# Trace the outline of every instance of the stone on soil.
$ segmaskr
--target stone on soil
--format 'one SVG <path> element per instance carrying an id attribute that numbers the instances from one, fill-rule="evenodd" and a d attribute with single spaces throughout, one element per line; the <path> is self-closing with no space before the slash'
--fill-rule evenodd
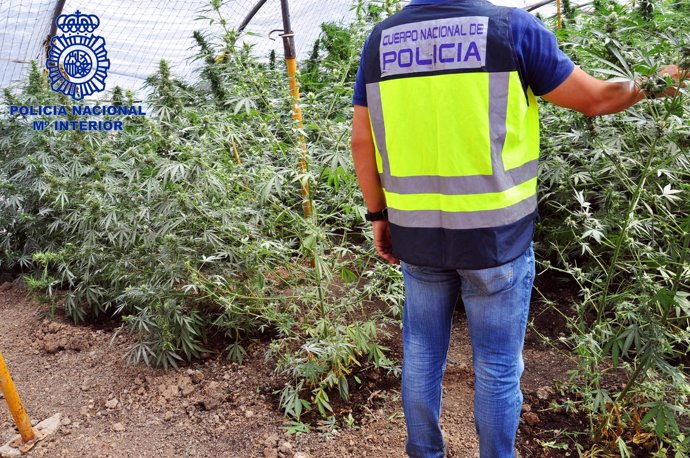
<path id="1" fill-rule="evenodd" d="M 277 435 L 273 434 L 269 434 L 265 436 L 264 437 L 264 442 L 263 442 L 266 447 L 275 447 L 277 444 L 279 439 Z"/>
<path id="2" fill-rule="evenodd" d="M 54 354 L 61 350 L 65 348 L 65 342 L 61 340 L 61 339 L 54 335 L 47 335 L 44 340 L 43 345 L 44 350 L 50 354 Z"/>
<path id="3" fill-rule="evenodd" d="M 190 378 L 193 383 L 197 384 L 201 383 L 204 379 L 204 375 L 201 371 L 189 369 L 187 372 L 187 374 Z"/>
<path id="4" fill-rule="evenodd" d="M 61 414 L 59 413 L 36 424 L 34 429 L 42 434 L 43 438 L 33 449 L 33 452 L 42 451 L 41 447 L 41 443 L 46 441 L 56 434 L 61 424 Z M 17 435 L 11 439 L 8 443 L 0 447 L 0 457 L 5 458 L 23 456 L 19 450 L 9 446 L 9 443 L 13 442 L 16 440 L 21 440 L 21 435 Z"/>
<path id="5" fill-rule="evenodd" d="M 66 348 L 73 351 L 84 351 L 90 349 L 90 344 L 86 337 L 82 336 L 72 336 L 67 343 Z"/>
<path id="6" fill-rule="evenodd" d="M 540 420 L 538 416 L 535 412 L 525 412 L 522 416 L 523 420 L 530 426 L 534 426 L 540 422 Z"/>
<path id="7" fill-rule="evenodd" d="M 293 453 L 292 446 L 289 442 L 285 442 L 279 447 L 278 452 L 284 455 L 285 456 L 289 456 L 291 457 Z"/>
<path id="8" fill-rule="evenodd" d="M 550 387 L 546 386 L 537 389 L 537 392 L 536 392 L 538 399 L 543 400 L 547 400 L 549 397 L 553 392 L 553 391 Z"/>

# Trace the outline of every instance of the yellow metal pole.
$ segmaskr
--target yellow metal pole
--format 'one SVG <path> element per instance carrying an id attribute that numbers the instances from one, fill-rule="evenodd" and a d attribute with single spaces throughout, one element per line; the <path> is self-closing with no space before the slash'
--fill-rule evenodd
<path id="1" fill-rule="evenodd" d="M 240 165 L 242 164 L 238 149 L 235 141 L 234 136 L 230 128 L 228 126 L 227 129 L 228 135 L 231 141 L 231 145 L 237 164 Z"/>
<path id="2" fill-rule="evenodd" d="M 11 413 L 22 438 L 25 443 L 29 442 L 35 439 L 35 433 L 31 425 L 31 421 L 23 407 L 15 386 L 1 352 L 0 353 L 0 387 L 7 402 Z"/>
<path id="3" fill-rule="evenodd" d="M 561 5 L 561 0 L 557 0 L 557 13 L 558 29 L 560 29 L 562 28 L 562 24 Z"/>
<path id="4" fill-rule="evenodd" d="M 236 144 L 235 140 L 231 137 L 232 146 L 235 157 L 236 160 L 238 165 L 240 165 L 242 164 Z"/>
<path id="5" fill-rule="evenodd" d="M 291 28 L 288 0 L 281 0 L 281 7 L 283 19 L 283 39 L 288 77 L 289 88 L 292 100 L 292 110 L 293 118 L 299 130 L 298 137 L 298 143 L 301 153 L 299 161 L 299 170 L 304 174 L 308 169 L 308 153 L 306 141 L 302 132 L 304 126 L 303 121 L 302 111 L 299 105 L 300 97 L 299 85 L 297 79 L 297 64 L 294 38 L 294 34 Z M 308 183 L 303 183 L 301 191 L 303 202 L 303 210 L 305 218 L 311 216 L 312 211 L 311 204 L 309 199 L 310 191 Z"/>
<path id="6" fill-rule="evenodd" d="M 302 132 L 304 127 L 302 110 L 299 104 L 300 98 L 300 94 L 299 85 L 297 79 L 297 61 L 295 57 L 286 59 L 288 75 L 288 80 L 292 102 L 292 106 L 293 118 L 300 132 L 298 134 L 298 143 L 301 153 L 298 164 L 300 172 L 305 173 L 308 169 L 308 165 L 307 161 L 308 153 L 306 141 Z M 302 194 L 304 209 L 304 216 L 308 218 L 311 214 L 311 205 L 309 199 L 309 183 L 304 183 L 302 187 Z"/>

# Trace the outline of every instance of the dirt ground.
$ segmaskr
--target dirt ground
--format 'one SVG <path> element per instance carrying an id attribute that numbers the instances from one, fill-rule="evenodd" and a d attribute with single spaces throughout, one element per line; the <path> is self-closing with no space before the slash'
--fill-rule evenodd
<path id="1" fill-rule="evenodd" d="M 358 394 L 367 402 L 356 414 L 357 427 L 325 434 L 318 431 L 291 437 L 284 429 L 286 421 L 278 411 L 274 391 L 277 385 L 271 368 L 262 358 L 267 344 L 258 341 L 250 345 L 247 361 L 241 366 L 227 361 L 222 354 L 177 370 L 166 371 L 128 364 L 123 356 L 131 342 L 127 336 L 115 335 L 114 329 L 72 325 L 62 316 L 53 321 L 43 319 L 45 308 L 28 299 L 24 288 L 17 281 L 0 285 L 0 346 L 31 419 L 41 420 L 61 411 L 64 421 L 57 435 L 28 454 L 35 457 L 279 457 L 309 458 L 362 457 L 383 458 L 404 456 L 405 428 L 399 392 L 399 379 L 365 381 Z M 522 457 L 576 456 L 572 442 L 568 451 L 542 446 L 538 442 L 560 435 L 558 413 L 546 408 L 558 395 L 554 389 L 554 380 L 563 380 L 571 364 L 566 354 L 546 345 L 529 328 L 525 346 L 525 373 L 522 380 L 525 402 L 518 440 L 518 449 Z M 456 315 L 444 389 L 443 426 L 449 439 L 449 457 L 476 457 L 478 453 L 472 410 L 473 388 L 470 344 L 464 316 L 460 311 Z M 531 316 L 540 331 L 558 335 L 559 327 L 549 315 L 533 307 Z M 0 446 L 16 433 L 11 417 L 0 400 Z M 571 424 L 579 420 L 564 416 Z"/>

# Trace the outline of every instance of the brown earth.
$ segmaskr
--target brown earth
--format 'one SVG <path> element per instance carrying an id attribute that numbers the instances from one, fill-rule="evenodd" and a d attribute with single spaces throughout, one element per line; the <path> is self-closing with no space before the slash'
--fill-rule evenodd
<path id="1" fill-rule="evenodd" d="M 227 361 L 221 354 L 177 370 L 165 371 L 127 363 L 123 356 L 131 342 L 127 336 L 116 334 L 114 327 L 75 326 L 60 316 L 54 321 L 43 319 L 45 308 L 28 298 L 23 287 L 17 281 L 0 285 L 0 346 L 30 416 L 36 421 L 60 412 L 63 416 L 63 424 L 55 438 L 36 447 L 28 456 L 43 457 L 283 457 L 305 458 L 366 457 L 383 458 L 404 456 L 405 428 L 399 392 L 399 381 L 391 376 L 375 376 L 365 381 L 355 394 L 363 403 L 355 411 L 356 427 L 292 436 L 284 431 L 286 421 L 277 410 L 277 401 L 273 392 L 279 384 L 270 365 L 264 362 L 265 342 L 253 342 L 248 346 L 249 356 L 242 366 Z M 561 401 L 553 381 L 566 379 L 566 372 L 572 365 L 566 353 L 557 346 L 546 346 L 530 325 L 525 346 L 525 373 L 522 380 L 525 403 L 518 439 L 518 449 L 522 457 L 577 456 L 571 436 L 562 436 L 565 430 L 584 430 L 579 420 L 548 406 L 553 401 Z M 472 410 L 473 388 L 470 345 L 464 315 L 461 310 L 456 314 L 444 388 L 443 426 L 449 439 L 449 457 L 476 457 L 478 453 Z M 540 332 L 555 341 L 564 329 L 562 321 L 552 309 L 538 309 L 536 303 L 530 315 Z M 15 432 L 8 410 L 0 406 L 0 445 L 11 438 Z M 568 445 L 568 451 L 553 447 Z"/>

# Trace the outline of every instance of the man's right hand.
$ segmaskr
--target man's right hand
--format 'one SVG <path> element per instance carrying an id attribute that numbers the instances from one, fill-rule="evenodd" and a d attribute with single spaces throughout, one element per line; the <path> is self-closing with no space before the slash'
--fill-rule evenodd
<path id="1" fill-rule="evenodd" d="M 556 105 L 576 110 L 588 116 L 596 116 L 620 112 L 645 98 L 646 94 L 632 82 L 613 82 L 596 79 L 576 66 L 571 75 L 560 85 L 552 91 L 542 96 L 546 100 Z M 658 77 L 669 76 L 680 85 L 684 84 L 680 81 L 687 76 L 687 71 L 681 69 L 675 65 L 670 65 L 659 69 Z M 671 95 L 675 94 L 675 88 L 667 88 L 665 95 Z"/>
<path id="2" fill-rule="evenodd" d="M 392 264 L 398 264 L 401 262 L 393 255 L 392 248 L 392 242 L 389 222 L 386 220 L 372 221 L 375 248 L 379 255 Z"/>
<path id="3" fill-rule="evenodd" d="M 676 65 L 668 65 L 658 70 L 656 77 L 662 79 L 668 76 L 677 84 L 666 87 L 658 95 L 654 94 L 655 86 L 653 81 L 653 77 L 643 78 L 638 83 L 638 85 L 643 91 L 647 97 L 655 98 L 662 96 L 674 96 L 679 87 L 685 87 L 686 85 L 684 81 L 688 76 L 689 70 L 683 69 Z M 660 86 L 665 87 L 665 82 L 662 80 Z M 652 86 L 648 88 L 644 86 L 647 85 Z"/>

